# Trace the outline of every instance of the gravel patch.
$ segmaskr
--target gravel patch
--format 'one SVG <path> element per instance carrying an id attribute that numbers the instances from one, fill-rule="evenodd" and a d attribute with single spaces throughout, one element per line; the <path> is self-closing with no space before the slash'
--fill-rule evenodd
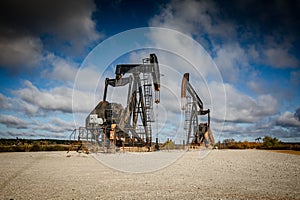
<path id="1" fill-rule="evenodd" d="M 66 152 L 36 152 L 0 153 L 1 170 L 0 191 L 0 199 L 275 199 L 300 199 L 300 156 L 257 150 L 214 150 L 212 151 L 189 151 L 181 155 L 179 152 L 154 152 L 147 155 L 142 154 L 125 154 L 104 155 L 100 158 L 95 159 L 94 155 L 79 154 L 72 151 L 68 158 Z M 133 165 L 139 162 L 135 167 L 128 167 L 128 163 Z M 152 163 L 149 167 L 140 163 Z M 141 166 L 143 170 L 137 171 Z M 103 157 L 107 160 L 103 163 Z M 122 172 L 127 170 L 131 173 Z M 115 165 L 120 162 L 120 166 Z"/>

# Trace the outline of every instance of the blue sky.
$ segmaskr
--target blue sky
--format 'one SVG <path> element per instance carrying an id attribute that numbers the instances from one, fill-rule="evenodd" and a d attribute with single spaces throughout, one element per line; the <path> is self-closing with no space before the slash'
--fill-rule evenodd
<path id="1" fill-rule="evenodd" d="M 102 97 L 102 81 L 119 61 L 137 62 L 153 50 L 159 55 L 163 73 L 162 82 L 166 92 L 162 94 L 161 120 L 159 127 L 162 140 L 179 130 L 172 121 L 181 120 L 176 106 L 169 107 L 172 95 L 177 93 L 182 73 L 187 69 L 196 70 L 191 77 L 192 83 L 208 108 L 212 109 L 212 126 L 216 139 L 231 138 L 252 141 L 256 138 L 268 135 L 278 138 L 283 141 L 300 141 L 300 44 L 299 1 L 285 0 L 272 1 L 236 0 L 222 1 L 170 0 L 140 1 L 140 2 L 120 0 L 116 1 L 40 1 L 34 0 L 24 1 L 16 0 L 8 1 L 4 0 L 0 4 L 0 138 L 67 138 L 71 130 L 80 125 L 84 125 L 84 118 Z M 104 51 L 111 57 L 116 51 L 116 47 L 121 53 L 123 49 L 129 51 L 124 55 L 116 55 L 117 60 L 109 60 Z M 100 51 L 106 45 L 97 62 L 91 58 L 94 52 Z M 93 61 L 97 66 L 87 65 L 88 61 Z M 182 45 L 186 38 L 189 45 Z M 135 51 L 129 50 L 130 44 Z M 145 47 L 153 49 L 143 51 Z M 162 110 L 168 113 L 165 117 Z M 157 50 L 164 47 L 165 51 Z M 129 31 L 129 36 L 123 31 Z M 188 58 L 186 63 L 182 58 Z"/>

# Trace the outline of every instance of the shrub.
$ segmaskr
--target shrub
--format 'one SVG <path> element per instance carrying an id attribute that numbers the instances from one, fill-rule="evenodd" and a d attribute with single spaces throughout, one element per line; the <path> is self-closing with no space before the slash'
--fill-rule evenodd
<path id="1" fill-rule="evenodd" d="M 265 136 L 263 139 L 263 147 L 266 148 L 278 148 L 281 142 L 282 141 L 280 141 L 275 137 L 273 138 L 269 136 Z"/>

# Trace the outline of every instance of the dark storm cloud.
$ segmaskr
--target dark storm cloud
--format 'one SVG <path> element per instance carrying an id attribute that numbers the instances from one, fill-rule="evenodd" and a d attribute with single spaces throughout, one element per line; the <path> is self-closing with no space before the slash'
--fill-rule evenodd
<path id="1" fill-rule="evenodd" d="M 219 1 L 220 6 L 223 10 L 224 15 L 229 19 L 238 23 L 238 29 L 240 32 L 238 39 L 246 45 L 248 45 L 254 42 L 260 42 L 256 45 L 256 49 L 261 52 L 260 57 L 256 58 L 265 64 L 277 68 L 299 68 L 299 60 L 294 56 L 299 54 L 300 38 L 299 39 L 300 31 L 300 25 L 299 21 L 300 15 L 299 11 L 300 7 L 300 1 L 294 0 L 270 0 L 262 1 L 248 0 L 244 1 L 232 0 L 230 1 Z"/>
<path id="2" fill-rule="evenodd" d="M 263 1 L 251 0 L 240 1 L 236 0 L 231 0 L 227 1 L 217 1 L 217 3 L 225 20 L 235 22 L 236 24 L 236 28 L 239 33 L 237 36 L 237 40 L 242 44 L 250 47 L 254 42 L 255 44 L 254 50 L 259 54 L 256 56 L 249 57 L 249 62 L 255 60 L 258 62 L 274 68 L 299 68 L 299 61 L 296 56 L 299 52 L 299 48 L 300 42 L 299 38 L 300 32 L 299 13 L 300 5 L 300 1 L 292 0 L 267 0 Z"/>
<path id="3" fill-rule="evenodd" d="M 96 8 L 93 1 L 87 1 L 83 0 L 75 1 L 67 0 L 61 1 L 43 0 L 45 1 L 33 0 L 24 1 L 14 0 L 5 0 L 0 2 L 0 49 L 1 53 L 0 60 L 0 66 L 5 67 L 12 67 L 16 68 L 21 66 L 26 67 L 32 67 L 43 59 L 44 54 L 50 51 L 59 54 L 77 56 L 92 42 L 98 39 L 100 35 L 95 29 L 95 25 L 92 19 L 92 14 Z"/>
<path id="4" fill-rule="evenodd" d="M 294 115 L 295 118 L 299 121 L 300 121 L 300 106 L 296 111 Z"/>
<path id="5" fill-rule="evenodd" d="M 291 35 L 298 37 L 300 32 L 299 13 L 300 5 L 300 1 L 294 0 L 266 0 L 262 1 L 252 0 L 245 0 L 241 1 L 237 0 L 231 0 L 227 1 L 217 1 L 221 9 L 223 14 L 227 17 L 238 21 L 242 24 L 250 26 L 260 28 L 256 30 L 262 33 L 268 32 L 274 34 L 278 31 L 285 32 Z"/>

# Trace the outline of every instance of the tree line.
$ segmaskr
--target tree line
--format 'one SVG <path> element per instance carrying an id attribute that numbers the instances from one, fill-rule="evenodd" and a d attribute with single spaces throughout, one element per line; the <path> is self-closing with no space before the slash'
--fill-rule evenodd
<path id="1" fill-rule="evenodd" d="M 242 141 L 236 141 L 233 139 L 224 139 L 222 143 L 220 141 L 216 144 L 215 145 L 216 148 L 223 149 L 263 149 L 282 150 L 295 150 L 300 151 L 300 143 L 286 143 L 279 140 L 278 138 L 269 136 L 265 136 L 262 138 L 258 138 L 254 141 L 256 142 Z"/>

